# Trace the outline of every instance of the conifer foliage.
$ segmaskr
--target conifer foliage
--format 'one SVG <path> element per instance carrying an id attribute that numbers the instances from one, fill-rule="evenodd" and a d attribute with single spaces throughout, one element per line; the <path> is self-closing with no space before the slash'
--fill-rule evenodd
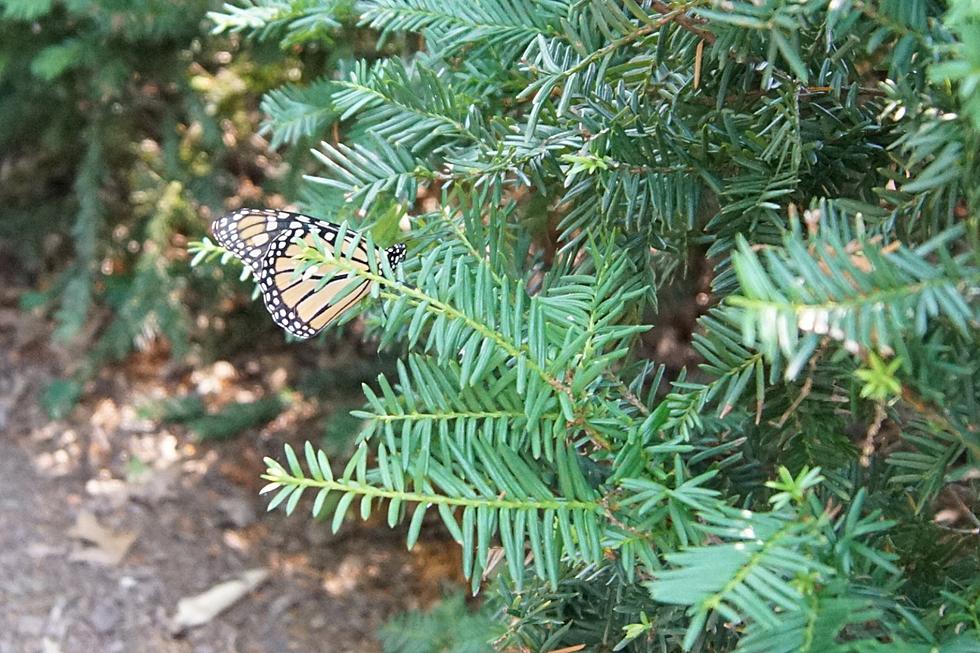
<path id="1" fill-rule="evenodd" d="M 354 9 L 382 41 L 407 33 L 420 37 L 401 56 L 349 63 L 346 76 L 269 95 L 269 127 L 278 145 L 316 137 L 321 173 L 308 178 L 323 198 L 344 199 L 369 237 L 390 242 L 394 224 L 407 222 L 408 259 L 397 269 L 360 270 L 324 245 L 306 248 L 308 265 L 326 260 L 374 284 L 368 320 L 382 345 L 403 353 L 396 373 L 365 386 L 364 429 L 352 459 L 337 466 L 312 446 L 268 463 L 270 507 L 332 509 L 335 529 L 352 513 L 406 524 L 410 548 L 432 514 L 462 547 L 463 571 L 499 621 L 492 645 L 501 650 L 760 651 L 974 651 L 980 634 L 977 517 L 978 292 L 977 217 L 980 203 L 980 7 L 969 0 L 790 0 L 661 2 L 653 0 L 367 0 Z M 675 375 L 660 364 L 643 338 L 673 310 L 662 290 L 689 275 L 691 251 L 713 266 L 710 306 L 691 341 L 704 364 Z M 350 6 L 318 0 L 256 0 L 213 15 L 218 30 L 301 30 Z M 343 125 L 340 141 L 327 128 L 334 120 Z"/>
<path id="2" fill-rule="evenodd" d="M 55 339 L 87 352 L 44 395 L 48 411 L 56 416 L 70 409 L 89 379 L 104 365 L 136 348 L 165 347 L 177 358 L 190 351 L 197 317 L 213 318 L 213 279 L 195 281 L 184 262 L 186 237 L 204 232 L 199 213 L 217 212 L 248 176 L 260 176 L 263 166 L 255 165 L 247 103 L 271 82 L 285 80 L 285 68 L 296 63 L 286 58 L 260 68 L 246 53 L 231 63 L 221 56 L 232 45 L 225 37 L 206 38 L 208 0 L 129 2 L 125 0 L 0 0 L 0 237 L 11 244 L 2 253 L 18 262 L 10 270 L 24 269 L 41 280 L 42 291 L 26 294 L 23 304 L 30 308 L 47 308 L 56 318 Z"/>

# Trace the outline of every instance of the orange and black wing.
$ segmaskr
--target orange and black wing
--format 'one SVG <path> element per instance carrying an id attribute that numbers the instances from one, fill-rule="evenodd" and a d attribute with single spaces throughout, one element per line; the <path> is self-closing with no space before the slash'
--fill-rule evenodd
<path id="1" fill-rule="evenodd" d="M 305 215 L 290 212 L 267 209 L 240 209 L 215 220 L 211 226 L 211 230 L 219 244 L 239 258 L 255 272 L 259 271 L 264 257 L 275 240 L 287 230 L 311 229 L 321 233 L 328 232 L 337 233 L 337 226 Z"/>
<path id="2" fill-rule="evenodd" d="M 309 338 L 320 331 L 360 300 L 369 291 L 369 283 L 365 280 L 357 281 L 358 277 L 354 272 L 343 270 L 327 261 L 311 266 L 300 272 L 304 265 L 300 258 L 304 246 L 314 246 L 317 237 L 330 246 L 334 244 L 335 232 L 322 232 L 315 227 L 285 230 L 269 247 L 257 276 L 265 304 L 275 322 L 296 337 Z M 368 252 L 361 242 L 352 242 L 353 234 L 348 234 L 343 246 L 343 254 L 351 264 L 365 271 L 369 269 Z M 344 289 L 349 289 L 343 296 L 337 299 Z"/>
<path id="3" fill-rule="evenodd" d="M 213 223 L 212 232 L 219 243 L 251 268 L 259 285 L 265 305 L 276 323 L 298 338 L 308 338 L 316 334 L 358 302 L 369 291 L 369 283 L 350 270 L 343 270 L 328 262 L 308 266 L 300 259 L 304 246 L 315 246 L 317 238 L 344 256 L 347 261 L 365 271 L 370 268 L 368 256 L 385 255 L 393 268 L 405 257 L 405 245 L 398 244 L 385 250 L 370 251 L 354 231 L 346 231 L 342 248 L 336 250 L 335 241 L 341 229 L 338 225 L 300 214 L 273 210 L 242 209 L 224 216 Z"/>

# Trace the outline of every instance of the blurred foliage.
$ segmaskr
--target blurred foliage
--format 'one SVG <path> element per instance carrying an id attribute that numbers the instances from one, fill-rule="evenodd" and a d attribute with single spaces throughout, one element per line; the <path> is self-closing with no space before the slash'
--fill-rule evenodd
<path id="1" fill-rule="evenodd" d="M 246 430 L 260 426 L 274 419 L 287 407 L 289 402 L 287 395 L 264 397 L 249 402 L 230 402 L 210 413 L 203 398 L 197 395 L 188 395 L 167 398 L 141 407 L 140 412 L 142 417 L 165 423 L 185 425 L 199 440 L 225 440 L 236 436 Z"/>
<path id="2" fill-rule="evenodd" d="M 467 605 L 465 598 L 460 592 L 446 597 L 427 612 L 413 611 L 390 620 L 380 631 L 384 653 L 490 653 L 493 649 L 488 643 L 499 634 L 500 627 L 490 616 L 472 611 Z"/>
<path id="3" fill-rule="evenodd" d="M 401 354 L 395 370 L 365 384 L 364 429 L 342 472 L 313 444 L 268 461 L 269 506 L 294 511 L 311 494 L 313 514 L 339 529 L 350 512 L 406 525 L 409 548 L 432 515 L 462 547 L 462 569 L 501 630 L 461 643 L 437 613 L 396 622 L 383 636 L 392 651 L 480 650 L 487 642 L 504 651 L 968 651 L 977 643 L 978 387 L 980 148 L 977 3 L 971 0 L 702 0 L 666 2 L 651 0 L 366 0 L 353 7 L 324 0 L 257 0 L 232 3 L 210 15 L 217 29 L 313 45 L 310 16 L 377 29 L 380 52 L 336 64 L 337 74 L 266 94 L 266 128 L 278 145 L 304 147 L 312 140 L 320 167 L 302 192 L 312 208 L 365 229 L 398 214 L 410 254 L 397 271 L 376 274 L 348 264 L 328 245 L 303 254 L 308 265 L 324 264 L 374 283 L 374 301 L 365 305 L 367 333 Z M 671 380 L 642 335 L 676 309 L 663 299 L 705 306 L 691 344 L 704 363 Z M 712 267 L 710 294 L 682 298 L 675 288 L 693 286 L 692 252 Z"/>
<path id="4" fill-rule="evenodd" d="M 83 392 L 86 382 L 103 366 L 137 348 L 163 350 L 178 358 L 190 352 L 194 342 L 205 342 L 205 356 L 236 340 L 214 337 L 215 327 L 229 322 L 240 333 L 274 333 L 258 311 L 243 314 L 236 304 L 220 303 L 221 272 L 187 274 L 185 242 L 202 235 L 210 219 L 232 205 L 277 202 L 275 192 L 292 188 L 301 171 L 278 160 L 258 137 L 260 94 L 271 86 L 321 73 L 327 57 L 315 52 L 304 58 L 275 56 L 276 47 L 256 44 L 233 57 L 237 39 L 208 36 L 207 10 L 218 5 L 202 0 L 186 2 L 95 0 L 50 1 L 4 0 L 0 4 L 0 250 L 37 290 L 22 297 L 23 308 L 49 311 L 56 319 L 55 338 L 78 353 L 71 369 L 44 396 L 50 413 L 63 415 Z"/>

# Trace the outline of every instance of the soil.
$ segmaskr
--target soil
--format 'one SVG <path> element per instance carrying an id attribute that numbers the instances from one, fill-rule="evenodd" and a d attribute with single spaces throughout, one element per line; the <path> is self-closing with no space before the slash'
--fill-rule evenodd
<path id="1" fill-rule="evenodd" d="M 283 440 L 301 444 L 331 408 L 295 393 L 288 409 L 270 423 L 225 442 L 201 443 L 183 427 L 147 418 L 141 406 L 164 397 L 195 392 L 212 404 L 247 400 L 290 388 L 298 373 L 294 354 L 281 354 L 174 369 L 163 355 L 144 352 L 100 373 L 69 417 L 52 421 L 37 403 L 45 385 L 71 367 L 81 354 L 52 345 L 49 324 L 16 308 L 16 291 L 0 295 L 0 653 L 163 652 L 167 653 L 380 652 L 375 632 L 393 614 L 433 603 L 459 567 L 457 547 L 435 531 L 409 552 L 404 547 L 404 532 L 350 518 L 338 534 L 300 510 L 290 518 L 280 512 L 266 513 L 258 493 L 263 455 L 280 456 Z M 267 580 L 201 626 L 179 630 L 173 624 L 178 602 L 254 569 L 267 570 Z M 79 533 L 80 519 L 90 525 L 85 538 Z"/>

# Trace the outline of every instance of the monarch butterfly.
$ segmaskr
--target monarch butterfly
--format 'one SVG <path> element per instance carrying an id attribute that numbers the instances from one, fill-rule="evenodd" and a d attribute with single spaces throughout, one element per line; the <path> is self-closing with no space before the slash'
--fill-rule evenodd
<path id="1" fill-rule="evenodd" d="M 240 209 L 212 222 L 211 230 L 218 243 L 250 267 L 259 285 L 265 306 L 276 323 L 294 336 L 304 339 L 315 335 L 357 303 L 368 292 L 369 282 L 365 280 L 335 302 L 334 298 L 348 285 L 355 275 L 327 263 L 320 263 L 300 274 L 302 246 L 298 242 L 313 246 L 318 239 L 336 248 L 335 239 L 342 230 L 338 225 L 301 214 L 275 210 Z M 397 244 L 385 250 L 368 251 L 366 243 L 354 231 L 344 231 L 343 244 L 339 251 L 355 265 L 365 270 L 370 268 L 368 255 L 386 256 L 392 268 L 405 258 L 405 245 Z"/>

